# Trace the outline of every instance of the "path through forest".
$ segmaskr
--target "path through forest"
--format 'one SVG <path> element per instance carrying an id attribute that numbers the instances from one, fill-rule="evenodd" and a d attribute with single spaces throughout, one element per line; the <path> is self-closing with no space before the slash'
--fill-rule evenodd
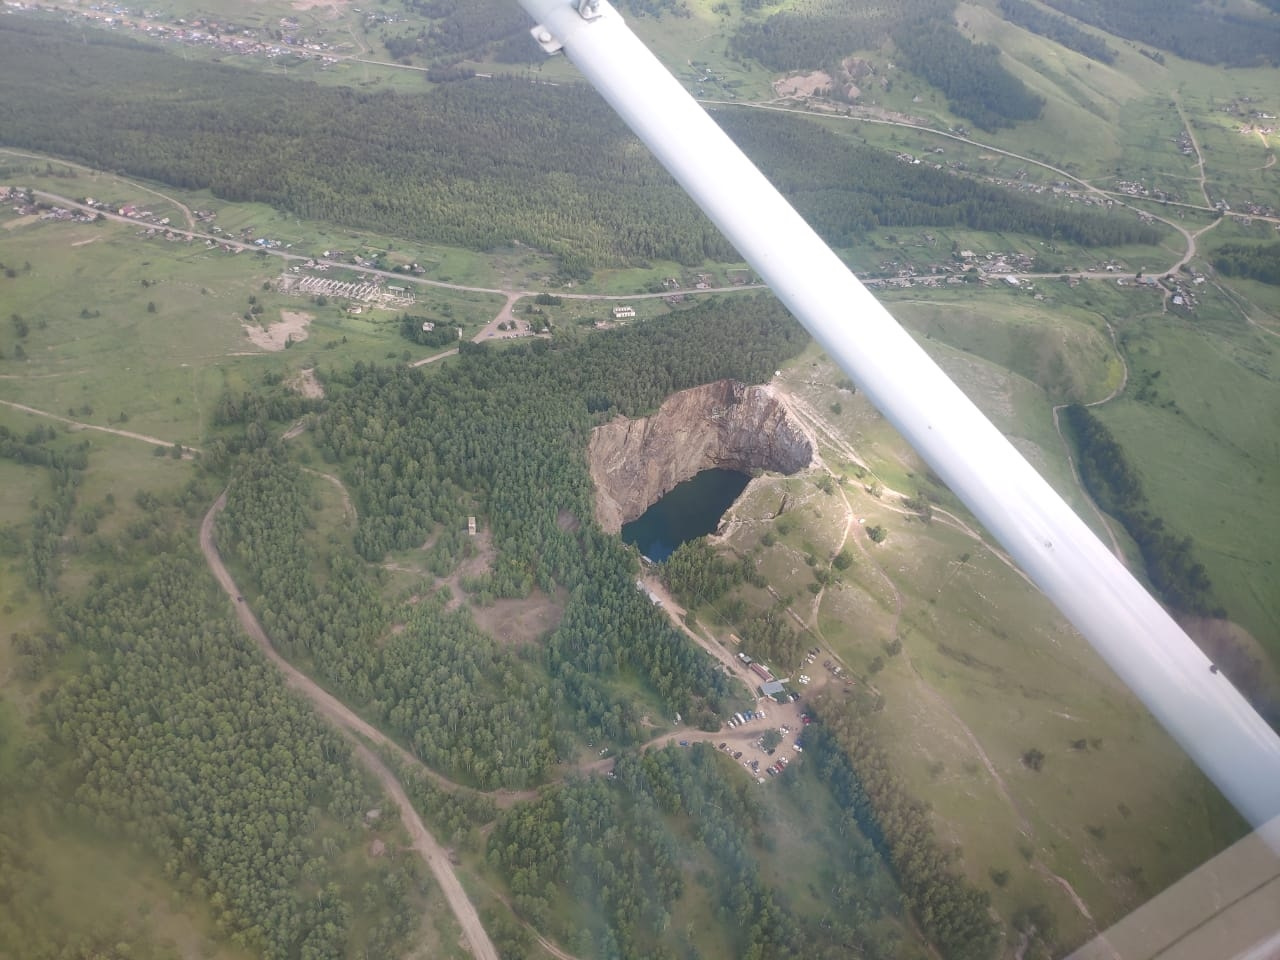
<path id="1" fill-rule="evenodd" d="M 283 658 L 272 645 L 253 612 L 249 608 L 222 560 L 214 539 L 214 523 L 226 504 L 225 490 L 206 513 L 200 528 L 200 546 L 210 570 L 232 602 L 241 625 L 263 653 L 283 674 L 289 686 L 307 698 L 318 713 L 341 731 L 353 742 L 357 759 L 376 777 L 383 788 L 396 804 L 414 847 L 433 874 L 461 927 L 476 960 L 499 960 L 499 955 L 484 930 L 474 906 L 468 898 L 444 850 L 426 828 L 399 781 L 361 738 L 389 749 L 417 767 L 418 761 Z"/>
<path id="2" fill-rule="evenodd" d="M 760 681 L 746 666 L 716 640 L 710 639 L 689 627 L 684 620 L 686 610 L 676 601 L 656 574 L 648 574 L 642 578 L 642 585 L 661 601 L 661 607 L 674 627 L 685 634 L 745 685 L 748 691 L 754 693 L 755 686 Z"/>

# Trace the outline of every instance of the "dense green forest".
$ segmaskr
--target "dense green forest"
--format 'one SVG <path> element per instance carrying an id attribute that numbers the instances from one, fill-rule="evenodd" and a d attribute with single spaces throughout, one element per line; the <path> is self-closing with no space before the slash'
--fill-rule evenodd
<path id="1" fill-rule="evenodd" d="M 47 594 L 54 590 L 60 565 L 57 559 L 63 534 L 70 520 L 75 504 L 75 488 L 87 463 L 88 445 L 85 441 L 69 449 L 49 444 L 58 437 L 52 427 L 35 426 L 22 438 L 0 424 L 0 457 L 17 463 L 48 468 L 54 494 L 52 501 L 36 503 L 31 520 L 31 530 L 26 543 L 26 576 L 30 586 Z"/>
<path id="2" fill-rule="evenodd" d="M 72 45 L 64 28 L 7 17 L 0 29 L 0 56 L 8 83 L 0 114 L 6 141 L 191 189 L 208 188 L 224 199 L 264 202 L 302 216 L 434 242 L 485 250 L 518 242 L 558 254 L 568 275 L 585 275 L 594 267 L 653 258 L 692 263 L 734 257 L 733 250 L 594 93 L 579 86 L 553 86 L 503 78 L 451 84 L 421 95 L 356 92 L 174 57 L 158 49 L 90 29 Z"/>
<path id="3" fill-rule="evenodd" d="M 689 610 L 709 604 L 719 619 L 735 627 L 740 637 L 742 650 L 758 660 L 786 670 L 799 666 L 806 648 L 803 637 L 792 627 L 783 602 L 763 613 L 752 612 L 740 597 L 731 595 L 735 587 L 748 583 L 760 590 L 768 585 L 756 567 L 753 558 L 746 556 L 732 562 L 715 551 L 703 536 L 680 545 L 659 567 L 663 581 Z"/>
<path id="4" fill-rule="evenodd" d="M 1094 208 L 1043 201 L 937 170 L 926 164 L 907 164 L 874 148 L 851 141 L 803 119 L 766 111 L 727 108 L 716 111 L 716 118 L 824 238 L 839 247 L 859 242 L 874 227 L 963 226 L 977 230 L 1010 231 L 1086 245 L 1158 244 L 1161 234 L 1126 211 L 1101 211 Z"/>
<path id="5" fill-rule="evenodd" d="M 1001 65 L 999 49 L 991 44 L 975 44 L 960 33 L 951 22 L 916 21 L 903 25 L 894 31 L 893 40 L 907 67 L 944 93 L 952 112 L 986 130 L 993 130 L 1036 119 L 1043 109 L 1044 101 Z"/>
<path id="6" fill-rule="evenodd" d="M 18 738 L 0 715 L 0 753 L 20 751 L 19 772 L 0 792 L 0 955 L 33 959 L 168 957 L 148 944 L 142 926 L 125 922 L 98 930 L 52 928 L 41 920 L 44 869 L 24 856 L 15 834 L 32 815 L 48 830 L 90 830 L 126 843 L 155 863 L 176 891 L 209 900 L 219 930 L 234 943 L 272 960 L 333 960 L 363 953 L 384 956 L 398 951 L 416 924 L 413 906 L 422 884 L 406 865 L 347 858 L 344 871 L 336 862 L 367 839 L 362 816 L 379 798 L 354 772 L 349 747 L 294 695 L 229 618 L 225 601 L 192 548 L 159 529 L 180 527 L 183 507 L 202 498 L 194 488 L 169 502 L 146 493 L 138 497 L 159 523 L 131 525 L 119 535 L 124 553 L 152 557 L 140 567 L 95 574 L 86 592 L 49 599 L 53 630 L 10 638 L 19 660 L 18 676 L 45 686 L 31 724 Z M 0 455 L 50 472 L 55 502 L 81 486 L 86 465 L 84 441 L 69 445 L 53 430 L 39 429 L 21 440 L 6 434 Z M 65 536 L 66 520 L 56 530 L 59 569 L 68 553 L 79 552 L 100 568 L 122 552 L 98 534 Z M 35 517 L 45 516 L 43 496 L 31 506 Z M 83 504 L 78 516 L 91 517 L 98 504 Z M 58 514 L 77 507 L 73 492 Z M 37 525 L 32 541 L 44 540 Z"/>
<path id="7" fill-rule="evenodd" d="M 746 22 L 731 36 L 730 47 L 739 56 L 755 59 L 773 71 L 783 71 L 822 68 L 834 70 L 844 58 L 857 51 L 879 47 L 895 29 L 907 22 L 949 19 L 955 5 L 954 0 L 903 0 L 890 4 L 854 4 L 839 0 L 802 0 L 762 20 Z"/>
<path id="8" fill-rule="evenodd" d="M 1194 61 L 1233 66 L 1263 66 L 1280 62 L 1280 18 L 1271 13 L 1250 16 L 1191 0 L 1127 0 L 1121 4 L 1113 0 L 1045 0 L 1047 5 L 1065 14 L 1126 39 L 1155 46 Z M 1272 0 L 1271 11 L 1277 10 Z"/>
<path id="9" fill-rule="evenodd" d="M 300 216 L 343 223 L 426 241 L 490 250 L 516 241 L 558 254 L 565 274 L 584 277 L 595 267 L 663 258 L 691 264 L 735 257 L 728 244 L 591 91 L 575 86 L 552 86 L 502 78 L 449 84 L 428 94 L 363 93 L 181 59 L 111 35 L 86 30 L 87 43 L 68 44 L 62 28 L 8 17 L 0 27 L 0 54 L 10 83 L 0 105 L 0 125 L 8 142 L 191 189 L 207 188 L 226 199 L 264 202 Z M 1152 231 L 1118 215 L 1043 203 L 943 172 L 904 166 L 891 153 L 856 146 L 799 119 L 721 113 L 727 125 L 832 243 L 848 244 L 876 225 L 963 225 L 1063 237 L 1085 243 L 1152 242 Z"/>
<path id="10" fill-rule="evenodd" d="M 1239 276 L 1254 279 L 1266 284 L 1280 285 L 1280 242 L 1266 244 L 1254 244 L 1232 243 L 1226 244 L 1216 250 L 1213 255 L 1213 264 L 1216 269 L 1226 276 Z"/>
<path id="11" fill-rule="evenodd" d="M 667 960 L 698 955 L 693 931 L 670 923 L 672 908 L 692 882 L 706 889 L 715 917 L 730 936 L 730 956 L 752 958 L 834 960 L 847 957 L 886 958 L 894 956 L 902 929 L 893 919 L 901 909 L 898 895 L 872 848 L 851 817 L 826 835 L 839 879 L 832 878 L 826 921 L 799 914 L 792 904 L 798 892 L 762 882 L 764 861 L 773 855 L 779 805 L 792 802 L 788 796 L 769 805 L 755 783 L 707 743 L 620 756 L 610 779 L 571 780 L 503 816 L 489 840 L 488 857 L 509 877 L 517 909 L 541 928 L 553 930 L 577 955 L 623 960 Z M 811 777 L 801 786 L 799 769 L 786 771 L 778 788 L 791 795 L 822 789 Z"/>
<path id="12" fill-rule="evenodd" d="M 366 567 L 337 549 L 326 554 L 309 545 L 310 503 L 305 476 L 277 453 L 263 450 L 242 462 L 233 480 L 220 530 L 223 543 L 262 593 L 262 622 L 290 655 L 304 658 L 351 702 L 370 711 L 434 766 L 481 787 L 538 783 L 581 735 L 624 745 L 644 738 L 639 707 L 615 689 L 618 677 L 636 677 L 675 713 L 713 726 L 728 692 L 726 679 L 634 589 L 634 553 L 594 526 L 585 451 L 590 426 L 606 416 L 649 410 L 675 390 L 728 377 L 759 381 L 804 344 L 804 337 L 771 297 L 709 303 L 675 318 L 578 340 L 539 342 L 499 351 L 471 345 L 429 378 L 417 370 L 365 366 L 325 374 L 330 398 L 315 424 L 320 447 L 346 471 L 360 505 L 355 547 L 366 560 L 431 542 L 425 561 L 438 576 L 448 575 L 474 546 L 465 533 L 467 514 L 483 515 L 497 552 L 488 572 L 462 582 L 475 604 L 563 587 L 569 594 L 563 618 L 534 663 L 494 644 L 462 611 L 446 612 L 444 596 L 425 599 L 408 611 L 386 610 Z"/>
<path id="13" fill-rule="evenodd" d="M 1099 37 L 1080 28 L 1065 18 L 1053 15 L 1027 0 L 1000 0 L 1000 11 L 1006 20 L 1033 32 L 1046 37 L 1061 45 L 1105 64 L 1114 64 L 1117 55 L 1115 50 Z"/>
<path id="14" fill-rule="evenodd" d="M 286 694 L 283 681 L 225 615 L 225 599 L 214 591 L 198 558 L 164 557 L 149 569 L 121 581 L 104 576 L 83 603 L 67 609 L 64 628 L 71 640 L 94 653 L 90 666 L 61 687 L 49 710 L 55 738 L 72 752 L 80 784 L 74 800 L 103 830 L 123 829 L 159 860 L 177 889 L 210 897 L 230 938 L 269 958 L 343 958 L 354 950 L 352 917 L 390 896 L 390 913 L 361 946 L 381 955 L 403 940 L 413 925 L 407 898 L 415 882 L 403 873 L 373 877 L 378 893 L 370 905 L 336 869 L 332 853 L 360 838 L 361 813 L 376 803 L 352 770 L 349 747 L 299 698 Z"/>
<path id="15" fill-rule="evenodd" d="M 262 624 L 285 654 L 311 663 L 315 671 L 353 703 L 371 712 L 430 765 L 483 787 L 520 786 L 541 781 L 567 745 L 554 746 L 554 719 L 544 679 L 479 630 L 465 613 L 445 611 L 445 598 L 437 595 L 394 613 L 405 618 L 400 631 L 391 631 L 390 616 L 365 565 L 337 550 L 322 555 L 304 538 L 311 521 L 310 479 L 277 451 L 263 450 L 241 461 L 233 476 L 219 530 L 220 539 L 261 589 Z M 318 583 L 312 573 L 320 565 L 324 577 Z"/>
<path id="16" fill-rule="evenodd" d="M 1108 428 L 1084 406 L 1073 404 L 1064 409 L 1064 419 L 1078 450 L 1081 477 L 1090 494 L 1105 511 L 1116 517 L 1139 546 L 1151 584 L 1166 603 L 1178 611 L 1217 616 L 1225 615 L 1217 606 L 1209 579 L 1203 565 L 1195 560 L 1193 544 L 1190 537 L 1180 537 L 1167 529 L 1162 519 L 1150 512 L 1140 476 Z"/>
<path id="17" fill-rule="evenodd" d="M 527 33 L 531 23 L 528 16 L 518 4 L 502 0 L 401 0 L 405 11 L 430 21 L 414 30 L 381 34 L 384 45 L 393 58 L 400 59 L 419 56 L 438 64 L 452 64 L 462 60 L 481 60 L 494 49 L 510 41 L 512 49 L 522 49 L 533 55 L 545 56 Z M 514 44 L 517 40 L 522 41 L 519 47 Z"/>

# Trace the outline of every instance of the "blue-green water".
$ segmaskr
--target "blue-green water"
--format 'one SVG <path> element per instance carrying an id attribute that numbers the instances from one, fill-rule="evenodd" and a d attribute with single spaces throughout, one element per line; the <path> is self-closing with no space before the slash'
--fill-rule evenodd
<path id="1" fill-rule="evenodd" d="M 662 562 L 683 543 L 714 531 L 724 513 L 743 491 L 750 479 L 747 474 L 733 470 L 716 468 L 703 471 L 677 486 L 650 507 L 641 517 L 623 526 L 621 532 L 624 542 L 635 545 L 643 555 L 656 562 Z"/>

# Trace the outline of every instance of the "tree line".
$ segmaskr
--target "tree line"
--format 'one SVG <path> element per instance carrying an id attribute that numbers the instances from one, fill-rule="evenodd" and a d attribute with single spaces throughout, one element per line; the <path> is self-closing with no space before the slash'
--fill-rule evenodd
<path id="1" fill-rule="evenodd" d="M 459 328 L 451 322 L 444 322 L 438 319 L 433 322 L 429 317 L 406 314 L 399 317 L 399 330 L 402 337 L 422 346 L 439 347 L 456 344 L 459 340 Z M 424 325 L 430 323 L 434 327 L 430 330 L 424 329 Z"/>
<path id="2" fill-rule="evenodd" d="M 809 0 L 774 13 L 762 20 L 747 20 L 730 37 L 730 47 L 739 57 L 749 57 L 776 71 L 823 68 L 835 72 L 843 59 L 856 51 L 879 47 L 901 24 L 917 20 L 949 18 L 955 6 L 954 0 L 904 0 L 891 4 L 851 4 L 834 0 Z M 762 4 L 746 1 L 743 12 L 751 12 Z"/>
<path id="3" fill-rule="evenodd" d="M 55 587 L 61 563 L 60 556 L 63 533 L 71 519 L 76 500 L 76 491 L 88 462 L 88 442 L 83 440 L 73 446 L 61 448 L 49 444 L 59 436 L 53 427 L 36 426 L 20 437 L 7 427 L 0 425 L 0 457 L 21 464 L 46 467 L 53 495 L 47 500 L 40 498 L 33 503 L 26 549 L 26 575 L 29 585 L 42 593 L 51 594 Z M 9 532 L 6 539 L 12 541 L 19 539 L 16 532 Z"/>
<path id="4" fill-rule="evenodd" d="M 878 149 L 850 140 L 803 119 L 774 112 L 728 108 L 716 111 L 716 118 L 824 238 L 839 247 L 859 243 L 875 228 L 961 226 L 982 231 L 1011 231 L 1045 239 L 1063 240 L 1085 246 L 1159 243 L 1160 233 L 1126 210 L 1107 210 L 1042 200 L 933 168 L 928 163 L 906 164 Z"/>
<path id="5" fill-rule="evenodd" d="M 950 853 L 941 847 L 930 822 L 927 807 L 912 797 L 891 769 L 874 729 L 872 708 L 855 698 L 824 694 L 814 708 L 820 723 L 806 728 L 806 756 L 818 765 L 820 777 L 831 786 L 832 793 L 889 864 L 908 905 L 929 941 L 950 960 L 985 960 L 994 956 L 1002 942 L 1000 926 L 990 916 L 990 897 L 952 869 Z"/>
<path id="6" fill-rule="evenodd" d="M 1117 55 L 1115 50 L 1102 39 L 1093 34 L 1083 30 L 1065 18 L 1051 14 L 1026 0 L 1000 0 L 1000 11 L 1006 20 L 1049 39 L 1094 60 L 1108 65 L 1114 63 Z"/>
<path id="7" fill-rule="evenodd" d="M 1198 62 L 1242 67 L 1273 65 L 1280 61 L 1280 25 L 1274 16 L 1258 15 L 1202 4 L 1194 0 L 1129 0 L 1122 4 L 1109 0 L 1045 0 L 1047 5 L 1071 17 L 1128 40 L 1149 44 Z"/>
<path id="8" fill-rule="evenodd" d="M 301 217 L 335 222 L 419 240 L 485 250 L 521 243 L 558 254 L 567 276 L 583 276 L 596 266 L 663 259 L 690 264 L 733 258 L 732 248 L 646 152 L 635 150 L 629 132 L 596 94 L 579 85 L 555 86 L 502 77 L 446 85 L 424 94 L 370 93 L 294 80 L 212 63 L 188 62 L 163 51 L 89 28 L 68 33 L 68 28 L 8 17 L 0 31 L 0 56 L 12 81 L 0 109 L 0 124 L 10 142 L 190 189 L 207 189 L 227 200 L 264 202 Z"/>
<path id="9" fill-rule="evenodd" d="M 996 130 L 1039 118 L 1045 100 L 1032 92 L 1000 63 L 1000 49 L 990 43 L 976 44 L 961 34 L 951 21 L 915 20 L 899 27 L 893 33 L 894 43 L 909 69 L 943 92 L 952 112 L 985 130 Z"/>
<path id="10" fill-rule="evenodd" d="M 1213 256 L 1214 267 L 1224 275 L 1250 278 L 1271 285 L 1280 285 L 1280 242 L 1266 244 L 1228 243 L 1217 249 Z"/>
<path id="11" fill-rule="evenodd" d="M 736 563 L 729 561 L 712 548 L 705 537 L 698 537 L 680 545 L 659 567 L 663 581 L 678 597 L 690 599 L 690 606 L 717 602 L 734 587 L 750 582 L 763 588 L 762 578 L 749 558 L 741 558 Z"/>
<path id="12" fill-rule="evenodd" d="M 494 46 L 514 37 L 522 38 L 529 49 L 541 56 L 545 56 L 528 35 L 530 20 L 519 5 L 498 0 L 403 0 L 405 8 L 429 20 L 415 32 L 405 32 L 398 35 L 382 34 L 382 42 L 391 56 L 397 60 L 419 55 L 439 65 L 452 65 L 463 60 L 483 60 L 493 50 Z"/>
<path id="13" fill-rule="evenodd" d="M 1073 404 L 1063 410 L 1064 419 L 1078 452 L 1078 462 L 1083 484 L 1101 508 L 1118 519 L 1138 545 L 1152 586 L 1166 603 L 1177 611 L 1213 616 L 1225 616 L 1215 599 L 1211 582 L 1203 565 L 1196 560 L 1193 540 L 1188 536 L 1181 537 L 1167 528 L 1162 518 L 1151 512 L 1140 475 L 1107 426 L 1083 405 Z"/>

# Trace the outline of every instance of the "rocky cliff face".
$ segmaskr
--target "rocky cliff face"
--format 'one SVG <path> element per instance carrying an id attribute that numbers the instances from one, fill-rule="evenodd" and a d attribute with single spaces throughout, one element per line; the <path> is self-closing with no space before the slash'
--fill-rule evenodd
<path id="1" fill-rule="evenodd" d="M 735 381 L 725 380 L 673 394 L 652 417 L 634 420 L 619 418 L 594 430 L 589 446 L 589 463 L 595 487 L 597 520 L 607 532 L 619 532 L 623 524 L 635 519 L 672 488 L 705 469 L 716 467 L 748 471 L 754 468 L 790 474 L 810 465 L 813 454 L 811 443 L 767 387 L 745 385 Z"/>

